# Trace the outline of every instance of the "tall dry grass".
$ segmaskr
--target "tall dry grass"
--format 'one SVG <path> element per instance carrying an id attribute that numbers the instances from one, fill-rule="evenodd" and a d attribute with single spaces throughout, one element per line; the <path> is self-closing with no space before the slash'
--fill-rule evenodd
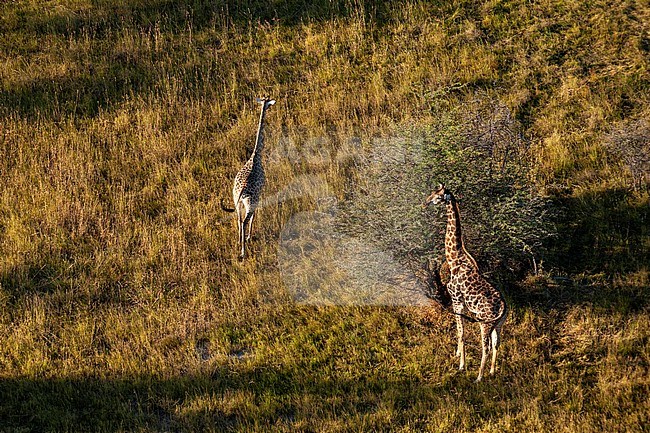
<path id="1" fill-rule="evenodd" d="M 648 106 L 647 5 L 631 2 L 464 2 L 457 5 L 410 1 L 375 3 L 359 1 L 285 3 L 181 1 L 88 2 L 80 0 L 41 2 L 25 1 L 0 3 L 0 393 L 0 428 L 5 430 L 62 431 L 380 431 L 643 431 L 648 421 L 648 275 L 648 185 L 639 185 L 626 163 L 608 149 L 619 125 L 645 118 Z M 325 307 L 297 305 L 286 290 L 277 255 L 279 236 L 291 216 L 323 207 L 323 197 L 344 201 L 360 160 L 379 138 L 403 137 L 406 126 L 417 129 L 479 95 L 506 104 L 534 149 L 531 180 L 564 211 L 559 237 L 540 273 L 505 289 L 512 307 L 497 376 L 478 386 L 472 383 L 478 352 L 470 343 L 469 373 L 454 373 L 452 320 L 435 309 L 367 306 Z M 256 124 L 255 96 L 265 93 L 279 100 L 268 116 L 266 205 L 260 211 L 251 260 L 237 261 L 235 223 L 220 211 L 219 198 L 229 196 L 232 178 L 252 148 Z M 477 343 L 476 330 L 470 330 L 470 342 Z"/>

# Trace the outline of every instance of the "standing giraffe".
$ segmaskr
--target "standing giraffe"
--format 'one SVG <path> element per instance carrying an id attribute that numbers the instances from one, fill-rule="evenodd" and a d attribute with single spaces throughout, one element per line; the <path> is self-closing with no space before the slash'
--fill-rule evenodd
<path id="1" fill-rule="evenodd" d="M 458 205 L 452 193 L 441 184 L 427 197 L 424 205 L 445 203 L 447 211 L 447 224 L 445 242 L 445 253 L 446 261 L 449 267 L 450 278 L 447 284 L 447 289 L 451 297 L 453 311 L 456 319 L 458 342 L 456 356 L 460 357 L 459 369 L 463 371 L 465 364 L 463 317 L 465 308 L 480 325 L 482 348 L 482 357 L 477 382 L 481 381 L 488 354 L 492 351 L 490 374 L 494 374 L 498 346 L 502 327 L 506 319 L 507 308 L 503 295 L 479 274 L 477 263 L 465 249 L 462 235 Z"/>
<path id="2" fill-rule="evenodd" d="M 264 144 L 264 123 L 266 111 L 270 106 L 274 105 L 276 101 L 267 97 L 261 98 L 255 100 L 262 105 L 257 134 L 256 142 L 251 156 L 237 174 L 235 178 L 232 192 L 233 196 L 234 208 L 227 208 L 222 201 L 221 206 L 223 210 L 237 213 L 237 217 L 239 236 L 239 244 L 241 248 L 240 258 L 245 258 L 245 251 L 246 241 L 250 240 L 255 212 L 260 200 L 261 191 L 265 183 L 265 176 L 262 161 L 262 152 Z M 248 230 L 245 229 L 248 224 Z"/>

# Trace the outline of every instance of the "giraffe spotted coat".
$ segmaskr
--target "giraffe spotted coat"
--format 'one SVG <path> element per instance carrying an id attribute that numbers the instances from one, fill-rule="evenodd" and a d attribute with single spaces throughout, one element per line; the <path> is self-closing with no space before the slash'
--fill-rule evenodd
<path id="1" fill-rule="evenodd" d="M 234 205 L 233 209 L 228 208 L 222 203 L 221 208 L 227 211 L 237 213 L 237 219 L 239 236 L 240 254 L 241 259 L 245 257 L 246 243 L 251 237 L 254 218 L 256 210 L 259 204 L 262 190 L 265 184 L 265 175 L 262 160 L 262 152 L 264 144 L 264 122 L 267 109 L 271 106 L 275 104 L 275 100 L 265 97 L 256 100 L 262 105 L 259 122 L 257 136 L 255 146 L 251 156 L 237 174 L 234 180 L 232 194 Z"/>
<path id="2" fill-rule="evenodd" d="M 500 334 L 507 315 L 507 307 L 502 294 L 480 275 L 478 267 L 473 257 L 466 251 L 463 240 L 458 205 L 452 193 L 441 185 L 428 196 L 424 205 L 445 203 L 447 211 L 447 226 L 445 238 L 445 254 L 446 262 L 449 267 L 450 277 L 447 283 L 447 290 L 451 298 L 452 308 L 456 318 L 457 336 L 458 340 L 456 353 L 460 358 L 459 370 L 464 369 L 465 363 L 463 316 L 469 314 L 479 323 L 481 331 L 482 355 L 477 381 L 481 381 L 488 354 L 492 354 L 490 373 L 494 374 L 497 352 L 500 342 Z"/>

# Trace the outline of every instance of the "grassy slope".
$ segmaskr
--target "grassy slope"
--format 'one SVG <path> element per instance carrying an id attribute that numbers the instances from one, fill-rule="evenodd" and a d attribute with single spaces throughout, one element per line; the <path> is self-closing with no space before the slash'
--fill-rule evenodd
<path id="1" fill-rule="evenodd" d="M 464 2 L 454 6 L 405 2 L 372 7 L 361 2 L 317 2 L 296 13 L 301 2 L 276 4 L 149 1 L 124 2 L 62 0 L 5 2 L 0 5 L 0 142 L 0 430 L 190 430 L 367 431 L 371 430 L 430 431 L 641 431 L 648 423 L 649 361 L 647 192 L 630 190 L 630 172 L 605 152 L 604 137 L 612 127 L 649 116 L 648 6 L 640 2 Z M 562 226 L 556 254 L 546 265 L 553 273 L 528 280 L 507 294 L 513 306 L 500 361 L 499 375 L 475 386 L 478 350 L 470 343 L 469 373 L 454 373 L 452 320 L 439 312 L 385 307 L 316 308 L 295 305 L 284 291 L 276 259 L 277 235 L 291 214 L 314 207 L 312 197 L 301 197 L 263 208 L 252 260 L 236 261 L 234 227 L 219 210 L 219 197 L 228 197 L 232 177 L 250 150 L 257 118 L 252 96 L 268 92 L 279 100 L 269 115 L 268 196 L 303 174 L 322 175 L 339 198 L 353 167 L 343 159 L 313 157 L 313 143 L 333 154 L 357 135 L 367 144 L 373 136 L 392 133 L 404 122 L 426 123 L 440 104 L 452 107 L 479 94 L 506 102 L 536 147 L 539 186 L 556 192 L 571 220 Z"/>

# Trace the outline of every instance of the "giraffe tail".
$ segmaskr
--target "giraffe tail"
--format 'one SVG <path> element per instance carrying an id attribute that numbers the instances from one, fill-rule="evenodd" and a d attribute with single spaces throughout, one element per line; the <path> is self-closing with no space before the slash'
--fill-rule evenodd
<path id="1" fill-rule="evenodd" d="M 502 305 L 502 310 L 500 316 L 499 314 L 498 322 L 501 323 L 505 322 L 508 312 L 508 306 L 502 294 L 501 293 Z"/>
<path id="2" fill-rule="evenodd" d="M 226 211 L 227 212 L 235 212 L 235 208 L 229 208 L 224 204 L 224 200 L 222 197 L 221 202 L 221 206 L 222 210 Z"/>

